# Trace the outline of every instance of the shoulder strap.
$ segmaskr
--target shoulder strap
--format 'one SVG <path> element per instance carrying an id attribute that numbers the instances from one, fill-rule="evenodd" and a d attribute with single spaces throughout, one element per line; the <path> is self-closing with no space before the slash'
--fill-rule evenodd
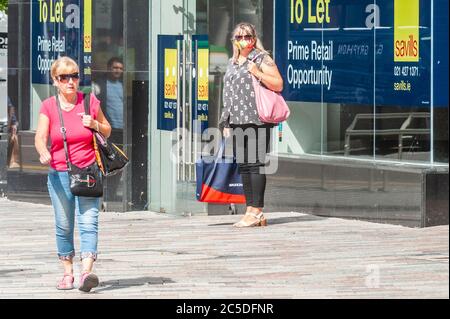
<path id="1" fill-rule="evenodd" d="M 66 129 L 64 125 L 64 122 L 62 112 L 58 95 L 56 95 L 55 98 L 56 100 L 59 117 L 60 120 L 61 132 L 63 136 L 64 147 L 66 160 L 66 164 L 69 171 L 71 171 L 71 164 L 69 160 L 68 146 L 67 143 Z"/>
<path id="2" fill-rule="evenodd" d="M 85 93 L 83 94 L 84 106 L 85 114 L 88 115 L 90 115 L 90 95 L 89 95 Z M 96 131 L 92 129 L 91 129 L 94 134 L 96 133 Z"/>
<path id="3" fill-rule="evenodd" d="M 85 97 L 88 95 L 85 93 L 83 94 L 84 106 L 85 114 L 88 115 L 90 115 L 90 98 Z"/>
<path id="4" fill-rule="evenodd" d="M 264 55 L 267 53 L 263 52 L 260 52 L 256 54 L 251 60 L 253 62 L 254 62 L 261 56 L 263 56 L 263 60 L 262 58 L 261 61 L 258 63 L 257 64 L 258 67 L 260 67 L 264 58 Z"/>

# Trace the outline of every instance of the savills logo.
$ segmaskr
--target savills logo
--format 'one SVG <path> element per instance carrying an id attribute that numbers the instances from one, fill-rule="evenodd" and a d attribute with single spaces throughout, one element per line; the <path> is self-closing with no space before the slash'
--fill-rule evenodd
<path id="1" fill-rule="evenodd" d="M 419 0 L 394 0 L 394 62 L 419 62 Z"/>

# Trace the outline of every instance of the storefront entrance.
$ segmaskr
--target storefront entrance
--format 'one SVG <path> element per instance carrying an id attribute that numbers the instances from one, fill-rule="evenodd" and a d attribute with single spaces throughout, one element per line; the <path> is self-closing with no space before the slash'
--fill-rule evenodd
<path id="1" fill-rule="evenodd" d="M 192 1 L 170 1 L 157 4 L 153 11 L 163 14 L 152 14 L 152 61 L 153 69 L 158 71 L 152 78 L 151 106 L 158 105 L 151 110 L 150 177 L 150 210 L 161 212 L 187 215 L 194 214 L 225 214 L 231 212 L 229 205 L 214 205 L 199 203 L 196 199 L 196 177 L 195 162 L 203 151 L 203 147 L 209 138 L 200 134 L 208 127 L 217 128 L 221 110 L 222 80 L 232 51 L 230 38 L 234 25 L 242 21 L 247 21 L 256 25 L 267 48 L 272 49 L 272 35 L 271 31 L 273 1 L 197 0 Z"/>

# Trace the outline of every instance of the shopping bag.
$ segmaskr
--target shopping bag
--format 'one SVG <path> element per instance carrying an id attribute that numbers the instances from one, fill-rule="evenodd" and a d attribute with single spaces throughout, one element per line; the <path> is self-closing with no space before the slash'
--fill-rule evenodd
<path id="1" fill-rule="evenodd" d="M 199 159 L 196 163 L 196 196 L 198 201 L 203 202 L 223 204 L 241 204 L 246 202 L 241 177 L 238 171 L 238 165 L 234 158 L 227 158 L 223 156 L 224 150 L 224 144 L 223 142 L 216 156 L 205 156 Z"/>

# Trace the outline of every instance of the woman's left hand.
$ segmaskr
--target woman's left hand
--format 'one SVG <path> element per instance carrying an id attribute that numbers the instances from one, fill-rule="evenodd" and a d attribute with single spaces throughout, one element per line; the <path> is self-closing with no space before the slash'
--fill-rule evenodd
<path id="1" fill-rule="evenodd" d="M 93 119 L 92 119 L 91 115 L 83 115 L 82 120 L 83 126 L 93 129 L 97 128 L 96 127 L 96 121 Z"/>

